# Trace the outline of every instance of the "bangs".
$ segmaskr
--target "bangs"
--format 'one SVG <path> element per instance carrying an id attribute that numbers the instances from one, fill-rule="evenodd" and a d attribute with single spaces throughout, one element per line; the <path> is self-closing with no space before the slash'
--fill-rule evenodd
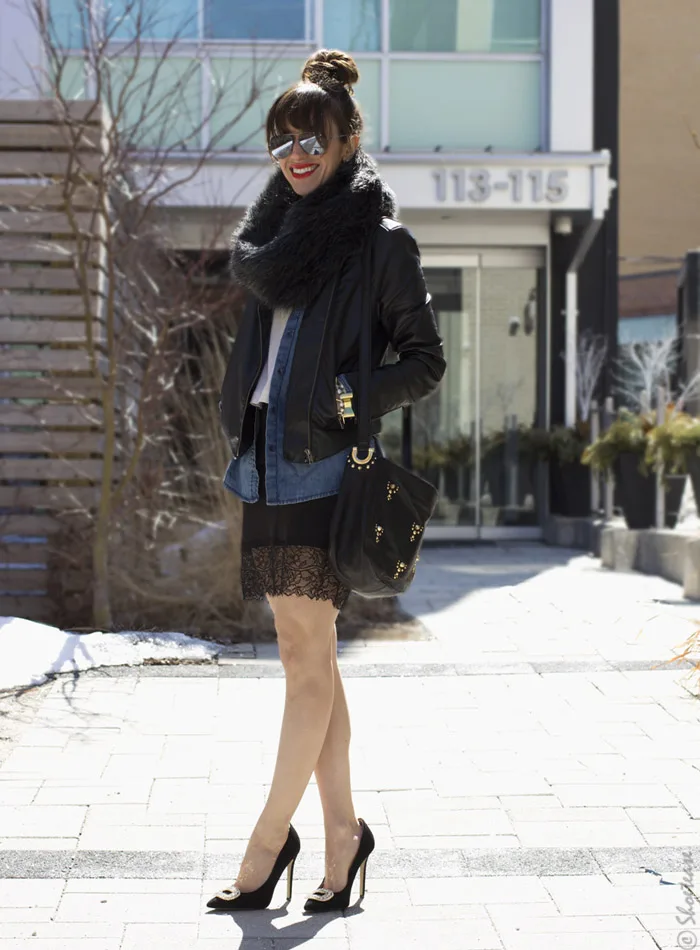
<path id="1" fill-rule="evenodd" d="M 335 124 L 340 134 L 347 134 L 345 117 L 339 103 L 327 91 L 312 83 L 303 83 L 286 91 L 275 101 L 268 114 L 266 128 L 268 142 L 275 135 L 284 134 L 294 130 L 311 133 L 316 136 L 328 135 L 331 130 L 331 123 Z"/>

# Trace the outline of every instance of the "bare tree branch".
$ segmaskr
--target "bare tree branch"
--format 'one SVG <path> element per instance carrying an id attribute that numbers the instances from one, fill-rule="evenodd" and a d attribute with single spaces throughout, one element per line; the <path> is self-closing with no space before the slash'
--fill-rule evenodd
<path id="1" fill-rule="evenodd" d="M 206 524 L 224 503 L 221 479 L 228 449 L 218 423 L 218 392 L 222 355 L 230 344 L 230 320 L 240 304 L 240 293 L 231 284 L 213 300 L 202 280 L 214 248 L 227 247 L 221 235 L 230 227 L 230 212 L 224 207 L 198 260 L 185 262 L 172 248 L 162 210 L 172 193 L 197 178 L 224 141 L 232 150 L 231 135 L 262 94 L 275 63 L 253 61 L 250 77 L 237 78 L 237 107 L 231 108 L 232 88 L 212 79 L 206 105 L 200 95 L 204 64 L 198 51 L 186 59 L 179 47 L 186 24 L 157 38 L 164 28 L 155 0 L 127 0 L 116 15 L 111 5 L 78 0 L 76 24 L 83 50 L 65 49 L 50 5 L 41 0 L 29 0 L 47 56 L 41 96 L 52 96 L 68 142 L 62 206 L 74 251 L 71 262 L 82 304 L 89 375 L 98 387 L 103 441 L 98 508 L 83 513 L 92 520 L 92 617 L 94 625 L 109 630 L 113 620 L 112 581 L 130 597 L 148 589 L 149 571 L 156 572 L 158 544 L 184 524 Z M 79 61 L 87 73 L 86 112 L 72 110 L 74 92 L 68 84 Z M 194 339 L 201 350 L 196 365 L 188 349 Z M 85 194 L 89 194 L 89 227 L 85 227 Z M 244 145 L 252 134 L 247 130 L 239 139 Z M 170 595 L 163 590 L 163 603 L 170 603 Z M 212 600 L 212 612 L 223 614 Z M 97 148 L 87 147 L 98 136 Z M 216 132 L 207 135 L 215 119 Z"/>
<path id="2" fill-rule="evenodd" d="M 589 331 L 585 331 L 579 335 L 577 350 L 577 398 L 580 421 L 586 422 L 590 420 L 591 406 L 607 357 L 608 348 L 605 337 L 596 335 Z"/>
<path id="3" fill-rule="evenodd" d="M 658 386 L 662 386 L 670 396 L 671 390 L 671 380 L 676 370 L 679 358 L 679 344 L 677 338 L 669 338 L 661 341 L 627 344 L 620 347 L 620 354 L 616 362 L 615 375 L 616 381 L 615 390 L 628 408 L 639 411 L 645 411 L 656 407 Z"/>

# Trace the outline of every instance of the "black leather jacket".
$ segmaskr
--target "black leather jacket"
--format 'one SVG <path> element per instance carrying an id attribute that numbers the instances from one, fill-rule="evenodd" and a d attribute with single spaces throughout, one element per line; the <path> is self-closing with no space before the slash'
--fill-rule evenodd
<path id="1" fill-rule="evenodd" d="M 373 321 L 370 402 L 373 435 L 381 432 L 381 415 L 410 404 L 434 392 L 446 370 L 442 344 L 423 275 L 417 244 L 407 228 L 394 220 L 384 219 L 375 233 L 372 270 Z M 294 352 L 287 399 L 284 438 L 284 457 L 292 462 L 312 462 L 332 455 L 355 443 L 356 427 L 353 420 L 341 426 L 337 412 L 335 378 L 343 373 L 356 393 L 360 324 L 362 313 L 362 255 L 361 249 L 347 258 L 334 280 L 330 280 L 304 313 Z M 235 458 L 245 452 L 253 442 L 251 396 L 261 372 L 268 349 L 273 312 L 251 296 L 244 311 L 229 360 L 220 395 L 221 423 Z M 398 355 L 398 362 L 384 365 L 389 344 Z"/>

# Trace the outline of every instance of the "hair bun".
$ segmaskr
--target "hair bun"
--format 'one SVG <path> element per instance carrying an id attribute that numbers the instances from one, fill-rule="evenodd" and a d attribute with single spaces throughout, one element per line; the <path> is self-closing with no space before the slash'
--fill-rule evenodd
<path id="1" fill-rule="evenodd" d="M 359 81 L 359 73 L 358 68 L 353 58 L 342 51 L 321 49 L 308 58 L 303 68 L 301 76 L 302 80 L 313 83 L 322 87 L 337 86 L 343 86 L 352 94 L 352 87 Z"/>

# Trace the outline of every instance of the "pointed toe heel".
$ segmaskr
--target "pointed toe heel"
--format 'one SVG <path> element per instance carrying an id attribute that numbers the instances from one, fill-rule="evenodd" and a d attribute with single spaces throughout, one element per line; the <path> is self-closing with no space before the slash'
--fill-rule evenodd
<path id="1" fill-rule="evenodd" d="M 365 891 L 367 860 L 375 846 L 375 840 L 370 828 L 362 818 L 357 819 L 363 828 L 357 853 L 350 866 L 346 886 L 342 891 L 334 892 L 322 885 L 309 896 L 304 905 L 304 910 L 309 913 L 329 912 L 339 910 L 345 910 L 349 906 L 351 889 L 356 875 L 359 869 L 360 898 L 364 897 Z"/>
<path id="2" fill-rule="evenodd" d="M 278 856 L 267 880 L 256 890 L 248 892 L 242 892 L 234 885 L 224 889 L 212 897 L 205 905 L 209 908 L 223 910 L 265 909 L 269 906 L 276 886 L 286 867 L 287 870 L 287 900 L 291 900 L 294 864 L 300 849 L 300 839 L 295 829 L 290 823 L 288 837 Z"/>

